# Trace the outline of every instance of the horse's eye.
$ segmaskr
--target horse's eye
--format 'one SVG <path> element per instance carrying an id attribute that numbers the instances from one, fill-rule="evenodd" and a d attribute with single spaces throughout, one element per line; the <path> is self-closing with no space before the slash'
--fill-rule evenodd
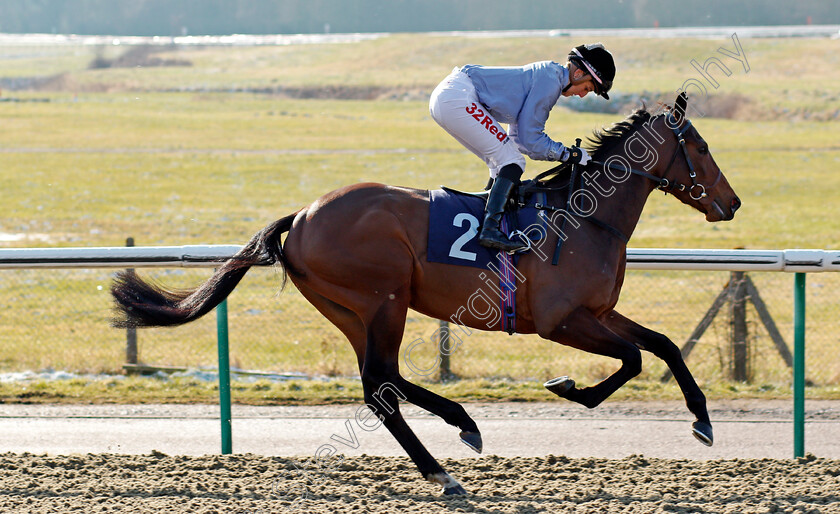
<path id="1" fill-rule="evenodd" d="M 708 147 L 704 145 L 705 146 L 701 146 L 698 148 L 698 152 L 703 155 L 707 154 L 708 152 Z"/>

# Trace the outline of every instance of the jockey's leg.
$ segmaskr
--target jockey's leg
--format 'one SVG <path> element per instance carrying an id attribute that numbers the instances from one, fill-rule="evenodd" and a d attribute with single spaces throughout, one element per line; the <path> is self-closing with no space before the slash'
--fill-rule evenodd
<path id="1" fill-rule="evenodd" d="M 526 163 L 524 156 L 520 153 L 515 143 L 486 107 L 481 104 L 473 84 L 468 76 L 457 69 L 435 88 L 430 99 L 430 113 L 433 119 L 455 139 L 485 162 L 489 169 L 491 178 L 495 178 L 503 167 L 509 164 L 516 164 L 524 170 Z"/>
<path id="2" fill-rule="evenodd" d="M 511 195 L 518 184 L 523 171 L 517 164 L 508 164 L 501 169 L 493 184 L 487 201 L 483 226 L 479 235 L 479 242 L 482 246 L 499 249 L 505 251 L 514 251 L 527 248 L 526 244 L 521 241 L 512 241 L 500 229 L 501 220 Z"/>

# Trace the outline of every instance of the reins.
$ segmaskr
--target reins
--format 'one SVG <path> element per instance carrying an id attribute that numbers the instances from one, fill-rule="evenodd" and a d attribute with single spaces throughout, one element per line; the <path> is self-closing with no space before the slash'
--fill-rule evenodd
<path id="1" fill-rule="evenodd" d="M 678 147 L 673 154 L 662 177 L 657 176 L 642 170 L 622 166 L 612 163 L 608 158 L 606 162 L 591 160 L 582 169 L 588 169 L 592 166 L 633 174 L 644 178 L 656 183 L 656 187 L 667 194 L 676 191 L 687 191 L 692 200 L 698 201 L 707 196 L 706 189 L 704 185 L 697 182 L 694 166 L 689 155 L 685 139 L 685 135 L 692 125 L 687 119 L 681 129 L 676 119 L 670 111 L 666 119 L 666 124 L 672 131 L 678 142 Z M 568 187 L 568 191 L 565 208 L 558 208 L 553 206 L 536 203 L 535 209 L 555 212 L 562 211 L 583 218 L 621 240 L 625 245 L 629 241 L 628 237 L 619 230 L 612 226 L 591 216 L 583 216 L 572 207 L 572 196 L 578 189 L 576 185 L 580 166 L 563 163 L 537 175 L 532 182 L 525 186 L 522 194 L 540 191 L 558 191 Z M 676 180 L 667 179 L 668 174 L 681 150 L 686 161 L 691 181 L 691 185 L 684 184 Z M 557 187 L 539 185 L 542 179 L 565 170 L 570 165 L 571 169 L 568 183 Z M 559 262 L 560 251 L 565 238 L 559 237 L 552 261 L 553 266 Z M 715 187 L 720 180 L 722 173 L 719 169 L 718 175 L 709 188 Z M 568 218 L 564 215 L 560 231 L 562 232 Z M 580 146 L 580 138 L 576 143 Z M 694 195 L 697 189 L 699 194 Z"/>

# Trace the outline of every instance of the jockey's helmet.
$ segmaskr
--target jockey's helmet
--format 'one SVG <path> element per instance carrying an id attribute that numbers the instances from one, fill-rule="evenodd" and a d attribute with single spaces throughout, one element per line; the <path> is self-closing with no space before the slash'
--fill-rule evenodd
<path id="1" fill-rule="evenodd" d="M 588 72 L 592 76 L 595 87 L 595 93 L 609 100 L 608 92 L 611 88 L 615 75 L 616 70 L 612 54 L 604 48 L 603 44 L 599 43 L 583 45 L 573 48 L 569 54 L 568 59 L 584 71 Z"/>

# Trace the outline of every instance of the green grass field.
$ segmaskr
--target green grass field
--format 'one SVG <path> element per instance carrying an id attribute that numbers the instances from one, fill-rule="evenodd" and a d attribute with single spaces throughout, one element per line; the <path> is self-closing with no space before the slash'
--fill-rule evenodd
<path id="1" fill-rule="evenodd" d="M 478 190 L 486 180 L 486 168 L 430 119 L 425 99 L 435 84 L 459 63 L 512 64 L 562 57 L 573 42 L 564 38 L 455 38 L 413 34 L 389 36 L 356 44 L 166 50 L 162 55 L 190 61 L 193 66 L 87 69 L 97 50 L 80 47 L 0 47 L 0 78 L 53 77 L 36 91 L 2 91 L 2 97 L 50 102 L 0 102 L 3 215 L 0 220 L 0 246 L 120 246 L 131 235 L 139 245 L 241 244 L 262 226 L 305 205 L 336 187 L 365 180 L 423 188 L 448 186 Z M 723 109 L 724 117 L 694 117 L 694 123 L 744 204 L 733 222 L 714 224 L 670 197 L 652 195 L 631 243 L 631 247 L 724 248 L 837 248 L 840 145 L 840 74 L 838 40 L 794 39 L 740 40 L 750 70 L 717 52 L 719 48 L 734 49 L 732 39 L 653 40 L 612 38 L 604 41 L 618 57 L 617 97 L 671 102 L 682 83 L 699 75 L 689 62 L 719 56 L 732 73 L 718 76 L 719 88 L 699 105 Z M 108 272 L 3 272 L 0 276 L 0 370 L 55 368 L 88 371 L 118 371 L 123 359 L 124 334 L 109 328 Z M 232 359 L 240 367 L 348 376 L 357 372 L 349 345 L 291 290 L 277 298 L 278 277 L 260 269 L 231 297 Z M 472 380 L 499 377 L 537 381 L 568 373 L 585 382 L 599 379 L 614 368 L 614 363 L 532 338 L 484 332 L 470 337 L 453 357 L 453 371 Z M 726 274 L 632 273 L 627 279 L 619 310 L 669 335 L 680 345 L 728 279 Z M 828 392 L 840 382 L 836 314 L 840 299 L 833 276 L 813 276 L 809 278 L 809 377 Z M 211 365 L 215 358 L 213 319 L 174 331 L 141 332 L 141 359 L 156 364 Z M 583 113 L 557 107 L 549 120 L 546 133 L 566 143 L 620 119 L 639 104 L 627 104 L 619 114 Z M 720 320 L 688 361 L 703 383 L 716 391 L 726 362 L 726 322 Z M 755 382 L 784 394 L 789 376 L 753 316 Z M 754 279 L 790 344 L 792 276 L 761 273 Z M 186 287 L 199 283 L 207 272 L 153 272 L 163 283 Z M 404 341 L 431 337 L 436 322 L 412 315 Z M 635 382 L 646 388 L 662 373 L 662 365 L 649 357 L 642 377 Z M 529 176 L 549 167 L 547 163 L 528 162 Z M 278 95 L 242 91 L 275 88 Z M 107 48 L 104 56 L 116 56 L 123 49 Z"/>

